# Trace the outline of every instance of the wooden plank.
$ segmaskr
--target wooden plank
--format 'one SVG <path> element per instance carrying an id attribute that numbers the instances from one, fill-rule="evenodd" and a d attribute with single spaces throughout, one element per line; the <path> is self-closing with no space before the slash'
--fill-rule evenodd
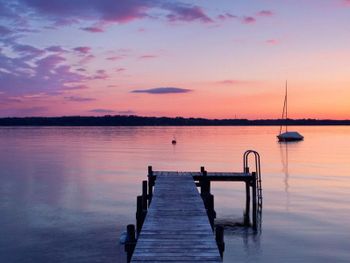
<path id="1" fill-rule="evenodd" d="M 252 175 L 250 173 L 236 172 L 207 172 L 206 174 L 206 178 L 210 181 L 248 181 L 252 179 Z M 191 176 L 196 180 L 200 180 L 204 177 L 202 173 L 200 172 L 177 172 L 181 175 L 187 176 Z M 173 172 L 165 171 L 153 171 L 153 176 L 157 177 L 160 175 L 164 176 L 168 176 Z"/>
<path id="2" fill-rule="evenodd" d="M 199 262 L 203 263 L 208 262 L 222 262 L 203 202 L 194 183 L 193 177 L 201 174 L 200 173 L 184 172 L 159 172 L 152 172 L 156 178 L 154 191 L 152 201 L 150 206 L 133 254 L 131 262 L 137 263 L 146 262 Z"/>

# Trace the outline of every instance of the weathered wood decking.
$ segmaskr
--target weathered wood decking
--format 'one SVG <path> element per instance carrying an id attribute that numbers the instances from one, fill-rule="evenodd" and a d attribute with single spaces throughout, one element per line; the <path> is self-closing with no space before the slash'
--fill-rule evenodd
<path id="1" fill-rule="evenodd" d="M 258 218 L 261 224 L 262 198 L 260 156 L 256 151 L 248 150 L 243 154 L 243 172 L 207 172 L 203 166 L 199 172 L 183 172 L 153 171 L 151 166 L 148 167 L 148 181 L 144 180 L 142 184 L 142 195 L 137 196 L 136 225 L 131 224 L 127 226 L 127 234 L 125 242 L 125 250 L 127 254 L 127 262 L 141 263 L 146 262 L 221 262 L 225 246 L 223 234 L 225 228 L 221 225 L 215 225 L 216 213 L 214 209 L 214 197 L 211 193 L 211 182 L 220 181 L 236 181 L 245 183 L 246 193 L 246 203 L 244 217 L 244 226 L 248 227 L 252 226 L 256 232 L 258 227 Z M 248 160 L 251 153 L 255 159 L 255 172 L 249 172 Z M 197 189 L 197 185 L 200 189 L 200 195 Z M 252 225 L 249 219 L 252 215 Z M 215 241 L 213 232 L 215 227 Z"/>
<path id="2" fill-rule="evenodd" d="M 211 226 L 202 199 L 199 194 L 193 179 L 195 175 L 191 173 L 177 172 L 157 172 L 153 196 L 151 204 L 149 208 L 139 236 L 137 242 L 131 261 L 135 263 L 144 262 L 199 262 L 203 263 L 208 262 L 222 262 Z"/>

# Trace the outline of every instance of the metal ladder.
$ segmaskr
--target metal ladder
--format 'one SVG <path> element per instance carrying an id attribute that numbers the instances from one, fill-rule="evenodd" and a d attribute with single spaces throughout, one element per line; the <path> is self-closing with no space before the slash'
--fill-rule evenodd
<path id="1" fill-rule="evenodd" d="M 261 212 L 262 208 L 263 199 L 262 194 L 261 174 L 260 156 L 259 153 L 253 150 L 248 150 L 244 153 L 243 158 L 243 172 L 245 173 L 249 173 L 249 168 L 248 164 L 249 160 L 249 155 L 252 154 L 254 155 L 255 163 L 256 183 L 257 192 L 257 196 L 258 212 Z"/>

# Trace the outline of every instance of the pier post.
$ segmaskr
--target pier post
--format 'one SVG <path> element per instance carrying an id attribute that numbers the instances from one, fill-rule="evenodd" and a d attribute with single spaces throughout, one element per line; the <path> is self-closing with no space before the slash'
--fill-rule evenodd
<path id="1" fill-rule="evenodd" d="M 143 208 L 143 200 L 142 196 L 137 196 L 137 203 L 136 220 L 136 228 L 137 234 L 138 236 L 140 232 L 146 215 L 147 211 L 146 212 Z"/>
<path id="2" fill-rule="evenodd" d="M 204 201 L 205 207 L 207 211 L 207 213 L 212 230 L 214 230 L 214 220 L 216 217 L 216 213 L 214 209 L 214 196 L 212 194 L 208 194 L 203 198 L 205 198 Z"/>
<path id="3" fill-rule="evenodd" d="M 125 244 L 125 252 L 127 252 L 127 262 L 129 263 L 131 260 L 132 255 L 136 245 L 135 229 L 135 225 L 130 224 L 130 225 L 127 226 L 127 236 Z"/>
<path id="4" fill-rule="evenodd" d="M 204 167 L 203 170 L 201 169 L 202 174 L 202 178 L 200 182 L 201 184 L 201 195 L 203 196 L 210 193 L 210 180 L 207 179 L 207 171 L 204 170 Z"/>
<path id="5" fill-rule="evenodd" d="M 142 182 L 142 209 L 147 211 L 147 203 L 148 199 L 147 192 L 147 181 L 145 180 L 143 181 Z"/>
<path id="6" fill-rule="evenodd" d="M 256 173 L 254 172 L 252 172 L 252 186 L 253 198 L 252 202 L 253 208 L 252 206 L 253 212 L 253 229 L 256 230 L 257 228 L 257 197 L 256 180 Z"/>
<path id="7" fill-rule="evenodd" d="M 223 257 L 223 253 L 225 249 L 224 236 L 224 227 L 222 226 L 216 226 L 215 233 L 216 238 L 216 242 L 218 247 L 221 258 Z"/>
<path id="8" fill-rule="evenodd" d="M 149 207 L 152 199 L 153 193 L 154 180 L 152 166 L 148 166 L 148 205 Z"/>
<path id="9" fill-rule="evenodd" d="M 214 209 L 214 197 L 210 192 L 211 188 L 210 181 L 207 177 L 207 171 L 203 168 L 205 167 L 201 167 L 202 178 L 200 180 L 201 192 L 201 196 L 205 207 L 207 212 L 208 218 L 212 229 L 214 232 L 214 220 L 216 217 L 216 213 Z"/>
<path id="10" fill-rule="evenodd" d="M 249 225 L 250 221 L 250 183 L 249 181 L 245 181 L 246 191 L 246 206 L 244 216 L 244 223 L 247 227 Z"/>

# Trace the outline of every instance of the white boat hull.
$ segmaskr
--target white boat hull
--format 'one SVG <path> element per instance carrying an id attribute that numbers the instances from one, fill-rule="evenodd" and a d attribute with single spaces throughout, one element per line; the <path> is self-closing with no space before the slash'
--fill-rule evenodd
<path id="1" fill-rule="evenodd" d="M 297 132 L 284 132 L 286 133 L 282 133 L 277 136 L 278 140 L 281 142 L 299 141 L 300 141 L 304 139 L 304 137 L 302 135 Z"/>

